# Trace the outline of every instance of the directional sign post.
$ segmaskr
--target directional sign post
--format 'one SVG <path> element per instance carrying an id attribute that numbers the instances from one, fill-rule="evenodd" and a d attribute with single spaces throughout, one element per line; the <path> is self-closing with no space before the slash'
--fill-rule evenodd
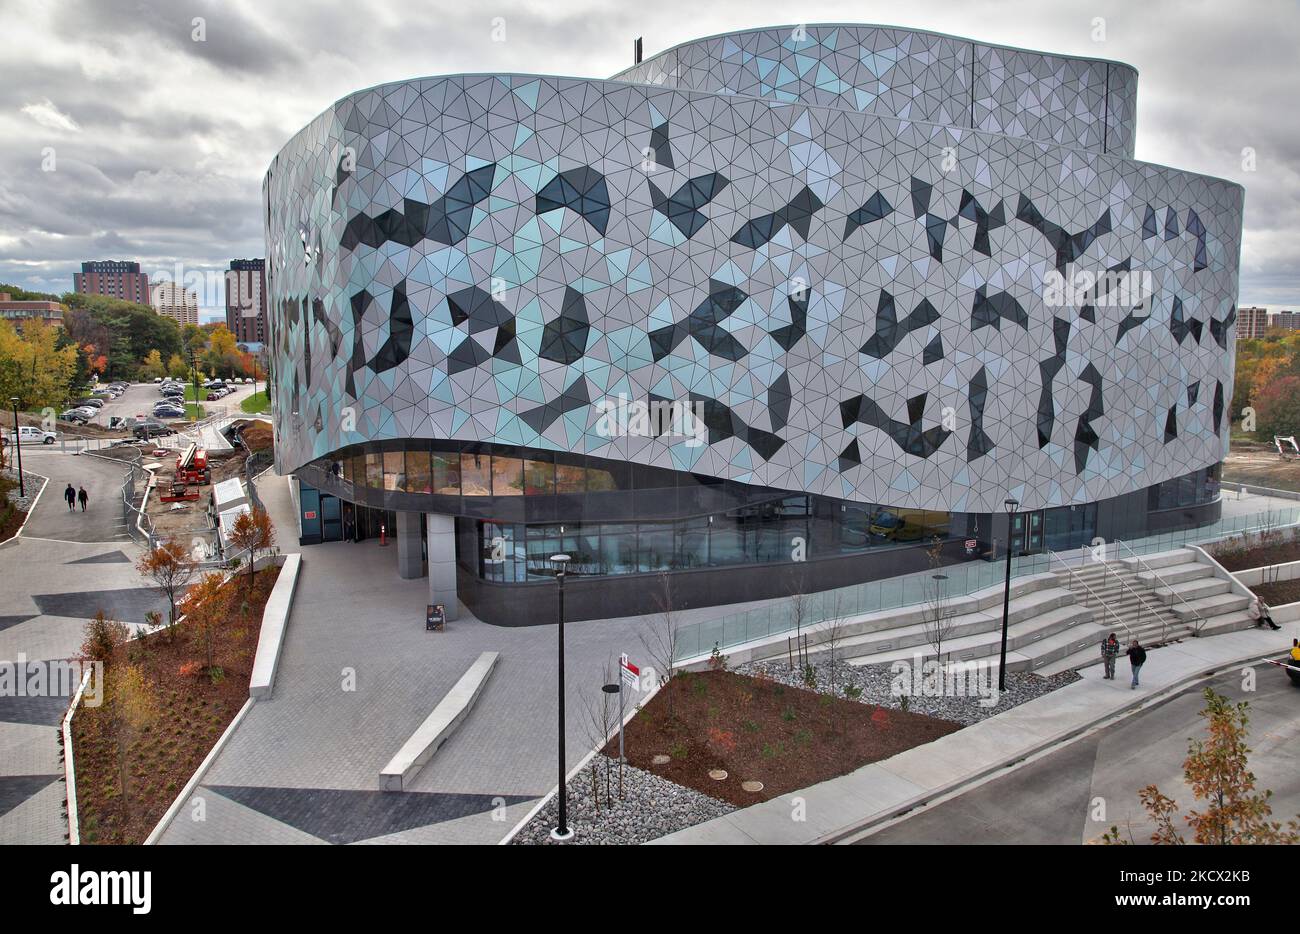
<path id="1" fill-rule="evenodd" d="M 640 691 L 639 678 L 640 673 L 639 667 L 631 663 L 627 654 L 621 654 L 619 664 L 621 685 Z M 619 690 L 619 758 L 620 764 L 626 761 L 624 754 L 624 738 L 623 734 L 624 712 L 623 698 L 626 690 Z"/>

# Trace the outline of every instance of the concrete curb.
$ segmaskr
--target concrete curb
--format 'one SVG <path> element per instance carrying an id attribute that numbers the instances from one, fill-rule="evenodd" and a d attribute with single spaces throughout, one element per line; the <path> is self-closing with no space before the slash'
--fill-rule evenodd
<path id="1" fill-rule="evenodd" d="M 1121 720 L 1143 708 L 1162 702 L 1190 686 L 1242 665 L 1263 661 L 1277 655 L 1277 650 L 1266 653 L 1258 653 L 1221 663 L 1150 693 L 1137 696 L 1134 700 L 1091 721 L 1070 728 L 949 783 L 867 816 L 840 829 L 808 841 L 812 845 L 840 844 L 871 835 L 863 832 L 871 830 L 888 821 L 906 814 L 929 802 L 972 787 L 999 771 L 1012 770 L 1041 752 L 1063 746 L 1105 724 Z"/>
<path id="2" fill-rule="evenodd" d="M 62 722 L 62 731 L 64 754 L 65 787 L 68 815 L 69 845 L 80 845 L 79 824 L 73 745 L 71 731 L 71 722 L 83 696 L 94 669 L 88 669 L 84 673 L 79 687 L 71 702 Z"/>
<path id="3" fill-rule="evenodd" d="M 184 805 L 194 793 L 204 776 L 256 702 L 250 697 L 242 707 L 217 741 L 155 827 L 143 842 L 145 846 L 157 845 L 159 840 Z"/>
<path id="4" fill-rule="evenodd" d="M 28 509 L 24 514 L 24 519 L 22 523 L 11 538 L 0 544 L 0 547 L 5 547 L 18 542 L 45 489 L 50 482 L 48 478 L 42 477 L 41 487 L 34 496 Z M 38 473 L 32 476 L 40 476 Z"/>

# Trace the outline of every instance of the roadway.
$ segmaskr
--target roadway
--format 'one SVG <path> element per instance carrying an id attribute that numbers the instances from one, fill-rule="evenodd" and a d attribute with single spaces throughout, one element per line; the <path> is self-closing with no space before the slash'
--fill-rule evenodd
<path id="1" fill-rule="evenodd" d="M 924 808 L 862 840 L 860 844 L 1082 844 L 1096 839 L 1113 825 L 1136 843 L 1147 843 L 1152 827 L 1138 801 L 1138 790 L 1153 783 L 1179 803 L 1182 813 L 1202 808 L 1183 781 L 1183 764 L 1191 738 L 1205 738 L 1203 683 L 1080 739 L 956 797 Z M 1255 691 L 1244 691 L 1242 672 L 1221 675 L 1208 682 L 1218 693 L 1250 703 L 1249 745 L 1252 749 L 1249 764 L 1257 779 L 1257 789 L 1272 789 L 1273 818 L 1284 822 L 1300 813 L 1300 690 L 1275 665 L 1255 665 Z"/>

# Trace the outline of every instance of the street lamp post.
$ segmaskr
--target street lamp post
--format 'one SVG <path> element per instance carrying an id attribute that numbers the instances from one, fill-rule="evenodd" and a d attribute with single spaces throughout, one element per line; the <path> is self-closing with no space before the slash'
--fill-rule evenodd
<path id="1" fill-rule="evenodd" d="M 1009 611 L 1009 593 L 1011 574 L 1012 544 L 1012 521 L 1019 505 L 1018 500 L 1009 497 L 1003 502 L 1008 516 L 1006 551 L 1006 574 L 1005 578 L 999 673 L 999 692 L 1005 692 L 1006 686 L 1005 678 Z"/>
<path id="2" fill-rule="evenodd" d="M 574 833 L 567 823 L 567 800 L 565 734 L 565 680 L 564 625 L 565 621 L 564 598 L 564 589 L 567 565 L 571 559 L 568 554 L 556 554 L 549 559 L 554 566 L 558 587 L 558 785 L 557 789 L 558 803 L 558 824 L 551 832 L 552 840 L 567 841 L 573 839 Z"/>
<path id="3" fill-rule="evenodd" d="M 25 498 L 25 486 L 23 469 L 22 465 L 20 432 L 18 416 L 19 397 L 15 396 L 10 398 L 13 410 L 14 420 L 14 438 L 13 443 L 16 454 L 19 475 L 20 487 L 20 497 Z"/>

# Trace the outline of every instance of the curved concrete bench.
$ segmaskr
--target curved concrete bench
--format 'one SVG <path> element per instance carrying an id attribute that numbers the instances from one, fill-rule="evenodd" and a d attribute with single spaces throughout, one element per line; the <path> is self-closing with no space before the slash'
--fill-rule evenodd
<path id="1" fill-rule="evenodd" d="M 249 694 L 254 700 L 270 697 L 273 687 L 277 667 L 286 633 L 288 619 L 301 563 L 301 556 L 297 554 L 285 555 L 280 574 L 268 598 L 264 613 L 250 680 Z"/>
<path id="2" fill-rule="evenodd" d="M 400 791 L 432 757 L 440 746 L 466 717 L 486 683 L 499 657 L 498 652 L 483 652 L 438 704 L 380 773 L 381 789 L 388 791 Z"/>

